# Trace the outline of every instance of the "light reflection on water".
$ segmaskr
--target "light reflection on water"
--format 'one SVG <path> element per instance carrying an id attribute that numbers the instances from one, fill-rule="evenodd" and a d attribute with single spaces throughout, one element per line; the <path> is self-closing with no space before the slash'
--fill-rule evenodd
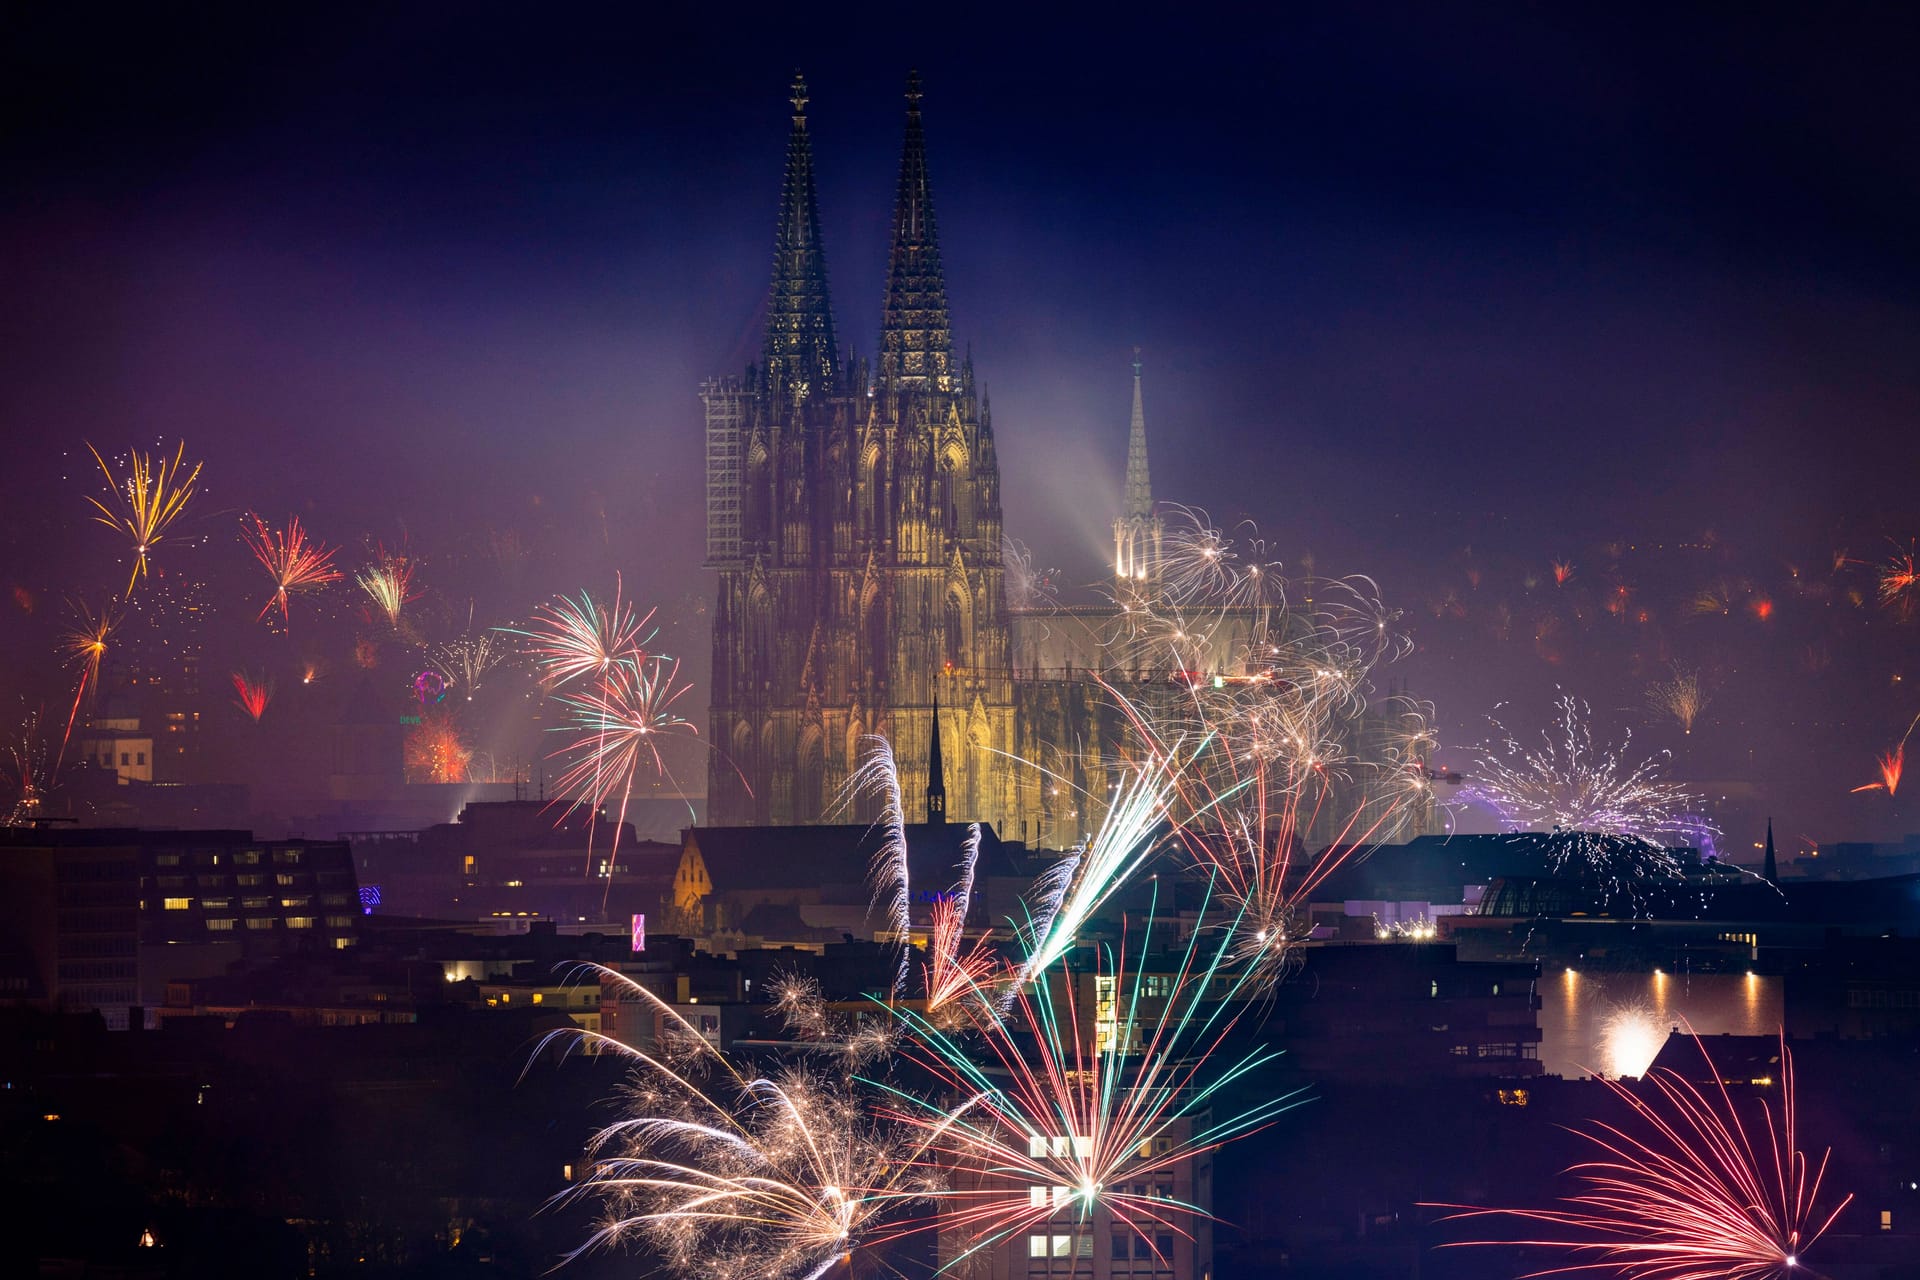
<path id="1" fill-rule="evenodd" d="M 1610 1076 L 1642 1074 L 1671 1031 L 1684 1021 L 1699 1035 L 1773 1035 L 1780 1029 L 1783 1007 L 1781 981 L 1777 976 L 1732 974 L 1608 974 L 1571 970 L 1543 972 L 1537 987 L 1542 999 L 1540 1056 L 1546 1072 L 1572 1078 L 1598 1074 Z"/>

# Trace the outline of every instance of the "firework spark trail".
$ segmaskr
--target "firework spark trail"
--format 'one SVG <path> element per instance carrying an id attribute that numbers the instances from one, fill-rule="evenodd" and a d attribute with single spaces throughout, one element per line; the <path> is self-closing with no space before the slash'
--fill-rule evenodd
<path id="1" fill-rule="evenodd" d="M 148 557 L 192 499 L 203 464 L 197 461 L 189 469 L 184 462 L 184 440 L 170 462 L 162 454 L 150 456 L 134 451 L 129 454 L 129 472 L 124 479 L 117 477 L 97 449 L 87 444 L 107 482 L 112 504 L 91 497 L 87 499 L 99 513 L 94 520 L 130 538 L 135 557 L 125 594 L 130 599 L 136 581 L 148 573 Z"/>
<path id="2" fill-rule="evenodd" d="M 864 796 L 879 799 L 880 813 L 874 825 L 885 833 L 873 856 L 869 875 L 874 888 L 871 907 L 884 909 L 901 951 L 891 991 L 897 996 L 907 973 L 911 929 L 910 902 L 910 873 L 903 797 L 895 756 L 889 740 L 879 734 L 863 737 L 861 763 L 850 773 L 842 789 L 839 805 L 845 809 Z"/>
<path id="3" fill-rule="evenodd" d="M 673 779 L 659 748 L 664 738 L 697 736 L 697 726 L 674 711 L 674 704 L 692 688 L 678 678 L 678 660 L 657 654 L 617 659 L 584 688 L 554 695 L 573 722 L 556 729 L 581 735 L 553 754 L 572 758 L 557 784 L 559 790 L 573 795 L 562 815 L 586 806 L 596 823 L 599 809 L 618 794 L 619 806 L 606 874 L 610 893 L 620 831 L 624 823 L 636 774 L 644 763 L 669 782 Z"/>
<path id="4" fill-rule="evenodd" d="M 934 904 L 924 975 L 928 1017 L 938 1020 L 953 1018 L 967 1010 L 968 998 L 978 996 L 986 987 L 998 964 L 989 930 L 970 947 L 965 946 L 965 924 L 970 907 L 982 833 L 980 823 L 970 823 L 964 843 L 961 875 L 951 892 Z"/>
<path id="5" fill-rule="evenodd" d="M 104 607 L 96 614 L 77 601 L 72 604 L 79 617 L 79 624 L 62 636 L 61 644 L 67 655 L 67 663 L 78 667 L 80 673 L 69 715 L 52 768 L 57 773 L 63 761 L 81 705 L 87 693 L 98 689 L 100 668 L 108 647 L 108 639 L 117 621 L 117 614 L 111 605 Z"/>
<path id="6" fill-rule="evenodd" d="M 1899 741 L 1889 750 L 1876 758 L 1876 766 L 1880 776 L 1878 781 L 1850 789 L 1855 793 L 1877 790 L 1884 790 L 1890 798 L 1896 796 L 1904 772 L 1904 751 L 1916 727 L 1920 727 L 1920 715 L 1917 715 Z"/>
<path id="7" fill-rule="evenodd" d="M 1647 707 L 1657 715 L 1673 719 L 1689 736 L 1697 719 L 1710 701 L 1710 692 L 1698 673 L 1675 665 L 1673 680 L 1652 683 L 1647 690 Z"/>
<path id="8" fill-rule="evenodd" d="M 290 594 L 312 590 L 343 579 L 343 573 L 335 569 L 332 563 L 335 552 L 316 540 L 310 543 L 298 517 L 290 517 L 285 530 L 274 530 L 258 514 L 251 514 L 252 526 L 242 528 L 243 541 L 268 574 L 275 589 L 256 617 L 263 620 L 277 604 L 285 622 L 290 622 Z"/>
<path id="9" fill-rule="evenodd" d="M 1477 761 L 1477 776 L 1463 794 L 1491 805 L 1507 832 L 1546 831 L 1561 833 L 1550 850 L 1561 865 L 1580 859 L 1584 870 L 1623 883 L 1639 877 L 1673 878 L 1679 874 L 1679 863 L 1664 851 L 1665 843 L 1691 843 L 1702 836 L 1698 797 L 1681 785 L 1661 780 L 1662 757 L 1649 758 L 1629 767 L 1624 762 L 1631 730 L 1619 748 L 1596 748 L 1587 704 L 1567 694 L 1558 699 L 1557 731 L 1542 731 L 1543 750 L 1527 751 L 1497 720 L 1492 722 L 1502 739 L 1496 748 L 1484 748 Z M 1719 830 L 1707 823 L 1705 833 L 1716 838 Z M 1632 866 L 1612 865 L 1620 858 L 1630 858 Z"/>
<path id="10" fill-rule="evenodd" d="M 1763 1101 L 1765 1139 L 1757 1141 L 1745 1130 L 1721 1074 L 1697 1035 L 1694 1040 L 1715 1085 L 1706 1092 L 1664 1067 L 1647 1077 L 1657 1092 L 1651 1101 L 1613 1081 L 1604 1082 L 1629 1108 L 1640 1134 L 1603 1123 L 1581 1133 L 1606 1154 L 1567 1170 L 1582 1186 L 1562 1210 L 1490 1209 L 1449 1205 L 1431 1206 L 1461 1210 L 1441 1220 L 1508 1218 L 1568 1229 L 1566 1236 L 1538 1240 L 1456 1242 L 1446 1247 L 1519 1244 L 1568 1250 L 1574 1260 L 1532 1276 L 1602 1272 L 1628 1280 L 1778 1280 L 1805 1272 L 1804 1257 L 1852 1199 L 1850 1194 L 1828 1209 L 1820 1203 L 1827 1155 L 1814 1167 L 1799 1146 L 1792 1056 L 1781 1038 L 1780 1117 Z"/>
<path id="11" fill-rule="evenodd" d="M 1028 981 L 1064 956 L 1094 913 L 1142 867 L 1160 847 L 1159 828 L 1166 821 L 1178 781 L 1179 765 L 1170 755 L 1159 754 L 1132 771 L 1109 806 L 1105 818 L 1077 857 L 1035 886 L 1040 902 L 1025 932 L 1030 941 L 1021 981 Z"/>
<path id="12" fill-rule="evenodd" d="M 682 1067 L 594 1032 L 568 1030 L 547 1038 L 620 1055 L 636 1065 L 639 1082 L 629 1095 L 634 1113 L 604 1128 L 591 1142 L 592 1166 L 559 1200 L 594 1199 L 604 1208 L 602 1224 L 572 1257 L 637 1236 L 653 1244 L 675 1275 L 761 1280 L 817 1277 L 868 1245 L 880 1243 L 886 1217 L 935 1190 L 926 1153 L 944 1134 L 944 1125 L 905 1126 L 877 1112 L 866 1090 L 841 1067 L 827 1071 L 793 1067 L 776 1079 L 743 1073 L 666 1002 L 625 976 L 596 965 L 583 970 L 659 1015 L 680 1055 L 692 1060 Z"/>
<path id="13" fill-rule="evenodd" d="M 3 825 L 13 827 L 30 825 L 40 817 L 45 798 L 52 789 L 58 766 L 50 763 L 47 743 L 40 726 L 40 712 L 35 710 L 25 716 L 16 735 L 6 744 L 5 759 L 6 771 L 15 789 L 15 799 Z"/>
<path id="14" fill-rule="evenodd" d="M 1064 968 L 1021 986 L 1004 1019 L 977 1015 L 971 1033 L 952 1032 L 908 1008 L 895 1011 L 910 1031 L 902 1051 L 970 1105 L 956 1120 L 942 1103 L 890 1090 L 900 1122 L 927 1131 L 941 1166 L 961 1173 L 951 1188 L 935 1193 L 936 1216 L 897 1225 L 900 1235 L 931 1226 L 966 1233 L 965 1258 L 1013 1237 L 1071 1206 L 1085 1224 L 1097 1211 L 1152 1242 L 1159 1231 L 1191 1236 L 1186 1224 L 1207 1211 L 1161 1193 L 1153 1184 L 1184 1162 L 1263 1127 L 1299 1100 L 1290 1092 L 1229 1115 L 1212 1115 L 1221 1090 L 1279 1056 L 1259 1047 L 1229 1061 L 1214 1058 L 1248 1006 L 1225 971 L 1232 930 L 1196 930 L 1151 994 L 1144 983 L 1145 963 L 1129 973 L 1125 938 L 1116 954 L 1102 947 L 1093 977 L 1096 1009 L 1081 1007 L 1078 975 Z M 1138 952 L 1150 954 L 1151 930 Z"/>
<path id="15" fill-rule="evenodd" d="M 1377 585 L 1367 577 L 1285 579 L 1249 526 L 1241 547 L 1211 526 L 1203 512 L 1179 509 L 1171 526 L 1164 589 L 1127 587 L 1121 600 L 1122 631 L 1110 642 L 1124 671 L 1173 670 L 1178 699 L 1109 690 L 1151 758 L 1181 761 L 1172 772 L 1174 831 L 1195 861 L 1213 866 L 1241 915 L 1247 957 L 1270 979 L 1305 931 L 1297 925 L 1301 898 L 1340 865 L 1422 821 L 1437 806 L 1429 763 L 1436 747 L 1431 708 L 1400 696 L 1370 710 L 1374 671 L 1411 651 L 1399 613 L 1383 604 Z M 1310 833 L 1329 846 L 1329 855 L 1308 866 L 1298 858 Z"/>
<path id="16" fill-rule="evenodd" d="M 1393 783 L 1341 811 L 1338 774 L 1323 749 L 1274 751 L 1236 740 L 1217 724 L 1248 714 L 1245 706 L 1196 692 L 1188 717 L 1156 716 L 1112 689 L 1108 690 L 1154 758 L 1180 759 L 1180 740 L 1166 741 L 1167 732 L 1197 735 L 1198 747 L 1171 772 L 1177 801 L 1174 833 L 1197 864 L 1210 867 L 1224 896 L 1237 909 L 1235 958 L 1248 964 L 1248 979 L 1276 981 L 1307 933 L 1304 908 L 1316 888 L 1349 859 L 1363 856 L 1399 830 L 1411 810 L 1424 807 L 1431 798 L 1426 756 L 1434 742 L 1423 709 L 1412 703 L 1402 709 L 1400 733 L 1381 749 L 1380 773 Z M 1334 836 L 1318 861 L 1304 862 L 1305 836 L 1326 820 Z M 1347 771 L 1359 768 L 1358 761 L 1340 760 Z"/>
<path id="17" fill-rule="evenodd" d="M 375 563 L 358 572 L 355 580 L 393 627 L 397 628 L 404 605 L 417 597 L 410 587 L 415 567 L 409 557 L 388 553 L 383 547 L 377 549 Z"/>
<path id="18" fill-rule="evenodd" d="M 548 688 L 559 688 L 578 678 L 605 675 L 617 661 L 642 659 L 658 629 L 651 626 L 655 609 L 636 617 L 632 606 L 623 602 L 621 580 L 616 578 L 616 594 L 610 606 L 597 604 L 586 590 L 579 593 L 577 600 L 563 595 L 537 609 L 533 621 L 525 628 L 495 628 L 500 631 L 524 639 Z"/>
<path id="19" fill-rule="evenodd" d="M 244 671 L 234 671 L 229 674 L 236 695 L 235 704 L 257 723 L 261 720 L 274 692 L 274 683 L 270 677 L 256 677 Z"/>
<path id="20" fill-rule="evenodd" d="M 459 638 L 436 647 L 431 658 L 451 682 L 463 686 L 465 700 L 471 701 L 486 674 L 502 664 L 509 655 L 509 645 L 496 630 L 472 631 L 470 610 L 469 632 Z"/>

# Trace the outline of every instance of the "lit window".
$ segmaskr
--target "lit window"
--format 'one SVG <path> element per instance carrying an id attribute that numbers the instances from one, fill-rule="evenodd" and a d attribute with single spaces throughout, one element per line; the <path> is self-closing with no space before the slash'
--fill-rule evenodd
<path id="1" fill-rule="evenodd" d="M 1048 1237 L 1044 1235 L 1029 1235 L 1029 1258 L 1046 1258 L 1048 1249 Z"/>
<path id="2" fill-rule="evenodd" d="M 271 918 L 250 918 L 245 921 L 247 930 L 258 931 L 272 930 L 276 922 Z"/>
<path id="3" fill-rule="evenodd" d="M 543 993 L 537 991 L 532 994 L 531 1000 L 533 1004 L 541 1004 L 543 1001 Z"/>
<path id="4" fill-rule="evenodd" d="M 1046 1207 L 1048 1200 L 1046 1187 L 1035 1185 L 1029 1188 L 1029 1207 L 1037 1209 Z"/>
<path id="5" fill-rule="evenodd" d="M 1032 1135 L 1029 1139 L 1029 1157 L 1034 1158 L 1042 1158 L 1048 1154 L 1048 1143 L 1045 1137 L 1038 1135 Z"/>
<path id="6" fill-rule="evenodd" d="M 314 927 L 316 917 L 308 916 L 291 916 L 286 919 L 286 926 L 291 929 L 310 929 Z"/>
<path id="7" fill-rule="evenodd" d="M 1067 1155 L 1069 1150 L 1069 1137 L 1061 1135 L 1057 1135 L 1050 1138 L 1050 1154 L 1055 1157 L 1063 1157 Z"/>
<path id="8" fill-rule="evenodd" d="M 1051 1237 L 1051 1256 L 1057 1258 L 1066 1258 L 1072 1256 L 1073 1242 L 1074 1236 L 1066 1234 L 1056 1234 Z"/>
<path id="9" fill-rule="evenodd" d="M 205 922 L 208 931 L 232 931 L 235 927 L 235 920 L 231 918 L 207 918 Z"/>
<path id="10" fill-rule="evenodd" d="M 1892 1231 L 1892 1214 L 1890 1210 L 1881 1210 L 1879 1217 L 1880 1229 L 1883 1231 Z"/>
<path id="11" fill-rule="evenodd" d="M 1071 1194 L 1069 1188 L 1063 1185 L 1056 1185 L 1051 1188 L 1051 1204 L 1056 1211 L 1068 1202 Z"/>
<path id="12" fill-rule="evenodd" d="M 167 897 L 163 899 L 163 908 L 171 911 L 191 909 L 191 897 Z"/>

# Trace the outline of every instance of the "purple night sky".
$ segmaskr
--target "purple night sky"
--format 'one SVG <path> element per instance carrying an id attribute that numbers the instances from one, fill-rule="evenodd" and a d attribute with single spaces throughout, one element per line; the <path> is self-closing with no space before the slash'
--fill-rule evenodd
<path id="1" fill-rule="evenodd" d="M 698 381 L 756 358 L 793 68 L 806 71 L 837 320 L 846 339 L 873 348 L 907 69 L 922 71 L 932 177 L 956 327 L 993 399 L 1008 530 L 1074 583 L 1098 579 L 1120 491 L 1132 347 L 1141 346 L 1156 497 L 1257 520 L 1275 556 L 1329 573 L 1368 573 L 1407 615 L 1418 651 L 1391 675 L 1439 705 L 1446 763 L 1460 767 L 1497 702 L 1509 727 L 1546 725 L 1555 685 L 1591 701 L 1605 731 L 1676 752 L 1672 773 L 1711 795 L 1737 851 L 1772 812 L 1786 846 L 1920 830 L 1908 795 L 1850 794 L 1920 708 L 1920 630 L 1873 600 L 1875 567 L 1920 534 L 1920 252 L 1911 228 L 1920 193 L 1919 26 L 1894 7 L 1766 17 L 1361 6 L 1341 15 L 1123 22 L 1119 11 L 905 14 L 898 7 L 765 21 L 745 11 L 446 5 L 391 15 L 266 7 L 10 15 L 0 60 L 10 138 L 0 213 L 0 414 L 12 458 L 0 478 L 0 576 L 20 592 L 0 629 L 5 706 L 72 696 L 48 639 L 64 596 L 112 588 L 120 548 L 85 516 L 96 479 L 83 440 L 111 450 L 184 438 L 208 463 L 192 555 L 210 573 L 246 573 L 236 514 L 298 515 L 331 544 L 407 543 L 452 613 L 625 581 L 662 612 L 696 675 L 706 667 Z M 1644 690 L 1676 661 L 1712 672 L 1719 691 L 1691 738 L 1648 721 Z M 532 549 L 521 581 L 502 586 L 477 550 L 509 529 Z"/>

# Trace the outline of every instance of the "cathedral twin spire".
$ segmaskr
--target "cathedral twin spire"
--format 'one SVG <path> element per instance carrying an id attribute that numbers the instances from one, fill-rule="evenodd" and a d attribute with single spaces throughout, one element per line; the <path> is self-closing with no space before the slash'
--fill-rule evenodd
<path id="1" fill-rule="evenodd" d="M 787 152 L 766 325 L 765 360 L 769 380 L 781 380 L 799 397 L 814 391 L 830 391 L 835 385 L 838 363 L 821 232 L 812 152 L 805 113 L 808 98 L 804 79 L 796 74 L 791 91 L 792 123 Z"/>
<path id="2" fill-rule="evenodd" d="M 908 110 L 891 242 L 882 331 L 881 379 L 897 385 L 951 390 L 953 368 L 951 328 L 927 170 L 918 72 L 910 73 L 906 95 Z"/>
<path id="3" fill-rule="evenodd" d="M 764 357 L 769 379 L 783 382 L 796 398 L 836 388 L 839 366 L 820 225 L 813 157 L 805 112 L 808 98 L 804 79 L 796 74 L 790 98 L 793 107 L 767 315 Z M 880 381 L 905 388 L 954 389 L 951 328 L 927 171 L 918 72 L 910 74 L 906 96 L 908 111 L 890 251 L 881 338 Z"/>

